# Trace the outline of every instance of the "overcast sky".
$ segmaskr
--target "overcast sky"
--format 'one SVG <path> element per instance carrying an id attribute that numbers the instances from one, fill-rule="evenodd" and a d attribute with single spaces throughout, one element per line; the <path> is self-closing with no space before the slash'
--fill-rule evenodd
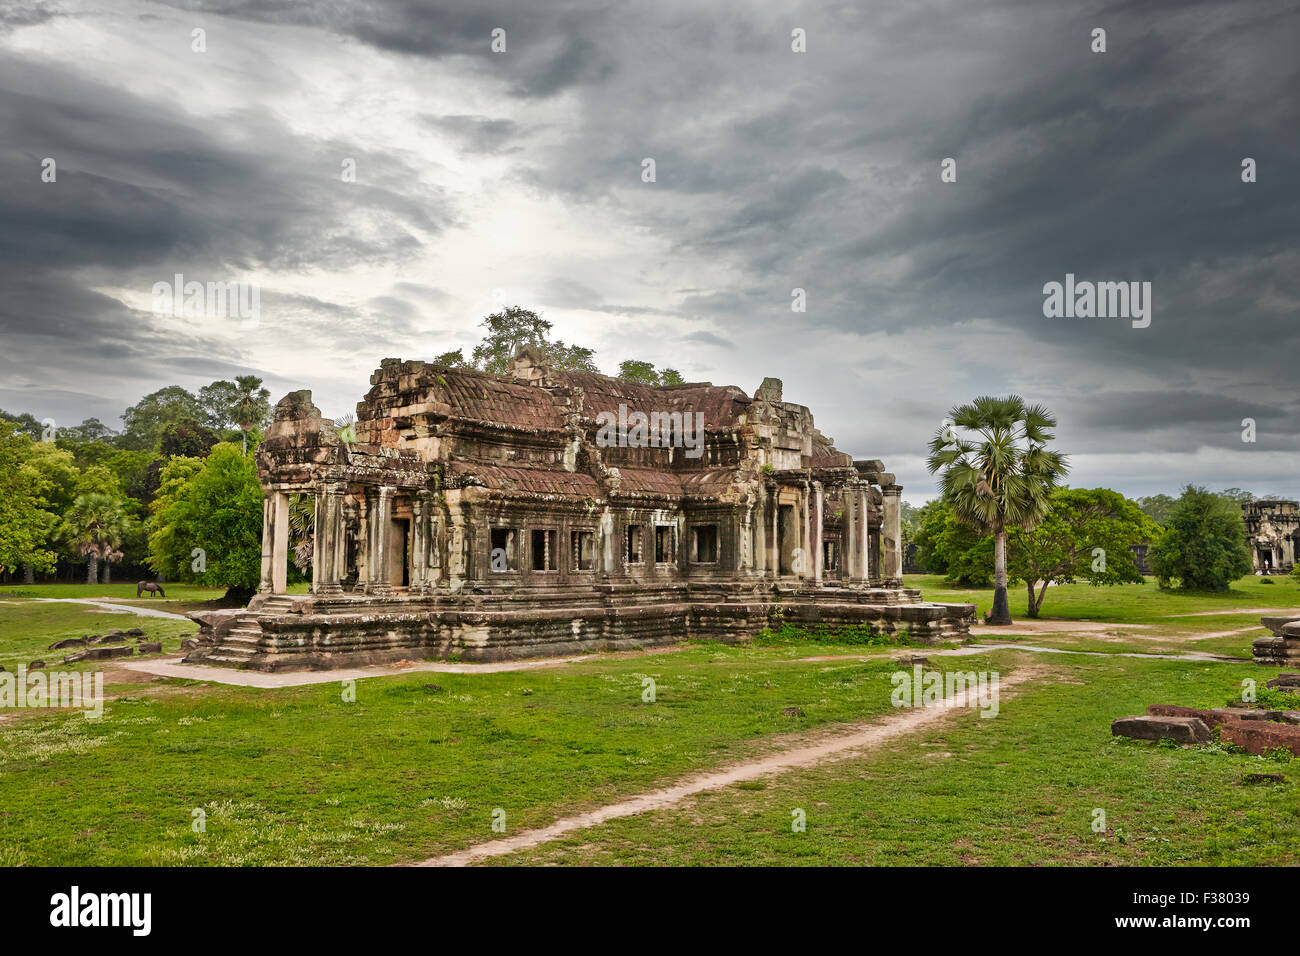
<path id="1" fill-rule="evenodd" d="M 480 339 L 477 323 L 501 301 L 540 310 L 563 339 L 592 347 L 603 371 L 635 357 L 752 393 L 765 375 L 784 379 L 786 399 L 810 406 L 820 428 L 855 458 L 882 457 L 916 503 L 934 492 L 923 464 L 926 443 L 952 405 L 985 393 L 1018 393 L 1057 412 L 1059 448 L 1073 455 L 1072 483 L 1144 495 L 1195 483 L 1300 497 L 1300 185 L 1300 4 L 1293 2 L 888 2 L 858 3 L 700 2 L 181 2 L 0 2 L 0 407 L 72 424 L 93 415 L 118 428 L 122 409 L 153 389 L 256 373 L 274 396 L 307 386 L 328 415 L 352 411 L 380 358 L 426 359 Z M 1043 285 L 1078 280 L 1151 282 L 1151 326 L 1120 318 L 1045 318 Z M 257 283 L 261 321 L 155 314 L 152 287 L 180 272 L 188 280 Z M 806 289 L 807 312 L 791 311 L 793 288 Z M 1256 160 L 1257 183 L 1242 182 L 1244 158 Z M 940 181 L 944 159 L 956 160 L 956 182 Z M 1105 29 L 1106 52 L 1092 52 L 1094 28 Z M 806 31 L 806 53 L 791 50 L 794 29 Z M 654 159 L 656 182 L 643 182 L 643 159 Z M 493 30 L 504 30 L 506 52 L 492 52 Z M 1242 441 L 1245 418 L 1254 419 L 1257 441 Z M 55 160 L 55 182 L 41 180 L 46 158 Z"/>

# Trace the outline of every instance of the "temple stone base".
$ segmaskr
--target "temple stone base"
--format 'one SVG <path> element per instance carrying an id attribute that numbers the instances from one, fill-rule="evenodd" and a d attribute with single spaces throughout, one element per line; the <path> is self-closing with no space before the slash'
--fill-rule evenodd
<path id="1" fill-rule="evenodd" d="M 201 644 L 185 658 L 186 662 L 270 671 L 332 669 L 415 659 L 447 659 L 487 662 L 637 649 L 702 638 L 731 643 L 750 640 L 765 628 L 785 622 L 805 626 L 871 625 L 888 634 L 906 633 L 913 640 L 927 644 L 967 639 L 975 605 L 922 602 L 917 591 L 897 588 L 833 588 L 807 589 L 720 584 L 653 589 L 612 585 L 566 593 L 521 590 L 513 594 L 394 595 L 380 602 L 375 596 L 278 596 L 257 601 L 220 634 L 200 635 Z"/>
<path id="2" fill-rule="evenodd" d="M 1285 617 L 1261 617 L 1261 623 L 1273 633 L 1269 636 L 1256 639 L 1252 645 L 1252 655 L 1256 663 L 1264 665 L 1300 666 L 1300 617 L 1283 616 Z"/>

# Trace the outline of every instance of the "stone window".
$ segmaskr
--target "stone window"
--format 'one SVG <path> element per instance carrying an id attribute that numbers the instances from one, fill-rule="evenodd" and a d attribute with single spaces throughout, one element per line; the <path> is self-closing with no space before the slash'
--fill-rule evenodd
<path id="1" fill-rule="evenodd" d="M 657 525 L 655 531 L 655 561 L 659 564 L 672 563 L 674 559 L 673 536 L 673 525 Z"/>
<path id="2" fill-rule="evenodd" d="M 518 571 L 518 566 L 516 553 L 518 533 L 517 529 L 495 528 L 491 530 L 491 539 L 490 568 L 493 572 Z"/>
<path id="3" fill-rule="evenodd" d="M 626 556 L 628 564 L 638 564 L 643 563 L 642 540 L 643 527 L 639 525 L 628 525 L 627 530 L 627 545 Z"/>
<path id="4" fill-rule="evenodd" d="M 835 542 L 831 541 L 824 541 L 823 544 L 824 557 L 823 566 L 826 571 L 837 571 L 839 558 L 838 549 Z"/>
<path id="5" fill-rule="evenodd" d="M 531 546 L 532 569 L 536 571 L 555 571 L 558 566 L 558 556 L 556 548 L 556 541 L 557 531 L 548 529 L 536 529 L 531 532 Z"/>
<path id="6" fill-rule="evenodd" d="M 691 550 L 692 561 L 696 563 L 716 563 L 718 559 L 718 526 L 714 524 L 696 526 L 692 529 Z"/>
<path id="7" fill-rule="evenodd" d="M 595 532 L 589 531 L 572 531 L 571 536 L 571 547 L 573 558 L 573 569 L 580 571 L 590 571 L 595 569 Z"/>

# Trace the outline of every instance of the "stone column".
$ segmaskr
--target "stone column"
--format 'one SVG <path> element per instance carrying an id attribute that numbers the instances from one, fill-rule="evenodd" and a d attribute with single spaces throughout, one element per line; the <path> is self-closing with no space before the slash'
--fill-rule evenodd
<path id="1" fill-rule="evenodd" d="M 799 530 L 799 539 L 798 546 L 800 558 L 796 565 L 795 570 L 798 577 L 802 579 L 813 577 L 815 559 L 810 553 L 811 490 L 810 486 L 806 481 L 803 487 L 798 510 Z"/>
<path id="2" fill-rule="evenodd" d="M 396 489 L 391 486 L 383 486 L 378 489 L 370 524 L 370 560 L 368 593 L 381 594 L 389 594 L 393 590 L 389 578 L 389 557 L 388 553 L 393 497 Z"/>
<path id="3" fill-rule="evenodd" d="M 313 575 L 312 592 L 319 594 L 341 594 L 341 567 L 340 552 L 343 545 L 343 486 L 335 483 L 321 485 L 316 497 L 313 557 Z"/>
<path id="4" fill-rule="evenodd" d="M 890 484 L 882 487 L 883 499 L 883 518 L 881 536 L 881 548 L 882 574 L 884 585 L 894 587 L 901 586 L 902 582 L 901 496 L 901 486 Z"/>
<path id="5" fill-rule="evenodd" d="M 851 485 L 845 487 L 843 493 L 845 504 L 845 520 L 848 530 L 848 544 L 846 558 L 846 569 L 849 583 L 853 585 L 863 585 L 869 581 L 869 521 L 866 490 Z"/>
<path id="6" fill-rule="evenodd" d="M 357 578 L 354 591 L 364 592 L 369 585 L 370 551 L 369 510 L 368 492 L 363 488 L 357 498 L 358 527 L 357 532 Z"/>
<path id="7" fill-rule="evenodd" d="M 263 525 L 261 541 L 261 565 L 258 592 L 267 595 L 272 589 L 272 563 L 274 551 L 273 535 L 274 531 L 274 492 L 264 492 L 263 511 Z"/>
<path id="8" fill-rule="evenodd" d="M 858 532 L 855 522 L 855 498 L 850 488 L 844 486 L 841 490 L 841 499 L 843 503 L 843 509 L 841 525 L 842 531 L 843 552 L 841 556 L 841 578 L 844 583 L 851 583 L 858 578 L 857 568 L 860 552 L 858 545 Z"/>
<path id="9" fill-rule="evenodd" d="M 277 595 L 287 593 L 288 502 L 288 494 L 282 491 L 275 491 L 272 496 L 273 502 L 271 557 L 271 593 Z"/>
<path id="10" fill-rule="evenodd" d="M 608 505 L 602 512 L 598 526 L 599 572 L 607 582 L 611 575 L 617 572 L 619 565 L 616 561 L 616 546 L 613 515 Z"/>
<path id="11" fill-rule="evenodd" d="M 865 486 L 856 492 L 858 501 L 858 510 L 860 514 L 861 528 L 859 543 L 861 550 L 859 557 L 860 576 L 863 583 L 869 585 L 872 577 L 870 518 L 870 488 Z"/>
<path id="12" fill-rule="evenodd" d="M 773 488 L 772 496 L 772 579 L 780 578 L 781 574 L 781 488 Z"/>
<path id="13" fill-rule="evenodd" d="M 823 488 L 821 482 L 812 482 L 812 539 L 811 544 L 813 564 L 813 580 L 819 587 L 823 581 L 824 569 L 823 518 L 824 507 Z"/>
<path id="14" fill-rule="evenodd" d="M 443 570 L 446 577 L 447 586 L 454 594 L 464 586 L 467 575 L 467 566 L 472 565 L 476 570 L 480 580 L 487 576 L 481 569 L 485 566 L 481 558 L 472 562 L 468 561 L 466 539 L 471 534 L 467 528 L 467 518 L 460 497 L 462 493 L 458 490 L 446 492 L 447 547 L 443 560 Z"/>
<path id="15" fill-rule="evenodd" d="M 739 549 L 737 569 L 743 576 L 753 572 L 754 563 L 753 542 L 753 504 L 747 504 L 740 523 Z"/>
<path id="16" fill-rule="evenodd" d="M 410 585 L 412 593 L 425 593 L 428 588 L 429 503 L 427 493 L 419 491 L 412 500 L 412 520 L 410 548 L 411 558 L 411 580 Z"/>

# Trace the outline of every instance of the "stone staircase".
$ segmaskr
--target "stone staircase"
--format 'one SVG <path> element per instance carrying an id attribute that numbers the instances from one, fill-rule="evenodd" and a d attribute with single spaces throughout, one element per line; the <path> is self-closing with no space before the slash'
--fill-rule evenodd
<path id="1" fill-rule="evenodd" d="M 267 599 L 258 611 L 242 613 L 215 647 L 205 655 L 205 662 L 237 667 L 247 665 L 261 654 L 260 645 L 263 635 L 259 619 L 266 616 L 286 614 L 293 610 L 294 604 L 292 597 L 277 595 Z"/>

